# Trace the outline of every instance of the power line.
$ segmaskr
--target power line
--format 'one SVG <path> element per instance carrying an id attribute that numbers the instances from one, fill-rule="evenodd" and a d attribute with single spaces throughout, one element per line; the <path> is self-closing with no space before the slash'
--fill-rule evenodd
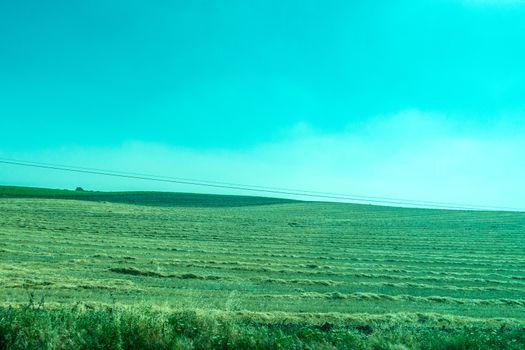
<path id="1" fill-rule="evenodd" d="M 469 205 L 450 203 L 402 199 L 396 198 L 363 196 L 324 192 L 260 186 L 223 182 L 161 176 L 140 173 L 126 172 L 54 164 L 11 159 L 0 158 L 0 163 L 12 165 L 31 167 L 97 175 L 117 177 L 150 181 L 191 185 L 218 188 L 284 195 L 288 195 L 337 200 L 344 200 L 362 203 L 381 205 L 402 205 L 437 208 L 444 209 L 467 210 L 498 210 L 525 211 L 524 209 L 505 207 L 493 207 L 477 205 Z"/>
<path id="2" fill-rule="evenodd" d="M 509 210 L 522 211 L 516 208 L 493 207 L 473 205 L 464 205 L 448 203 L 411 200 L 388 198 L 346 195 L 333 193 L 312 191 L 295 190 L 260 186 L 254 186 L 211 181 L 167 177 L 154 175 L 150 175 L 138 173 L 120 172 L 91 168 L 87 168 L 34 162 L 0 158 L 0 163 L 50 169 L 57 170 L 92 174 L 137 179 L 161 182 L 167 182 L 183 184 L 221 188 L 289 195 L 302 196 L 342 200 L 348 200 L 378 204 L 392 204 L 416 206 L 422 204 L 426 204 L 436 208 L 475 210 L 484 209 L 497 210 Z"/>
<path id="3" fill-rule="evenodd" d="M 181 181 L 198 182 L 202 184 L 234 186 L 252 189 L 259 189 L 275 191 L 298 192 L 302 194 L 315 194 L 315 195 L 344 197 L 350 200 L 362 200 L 367 201 L 372 200 L 385 201 L 394 201 L 399 204 L 401 202 L 409 204 L 439 205 L 463 208 L 470 208 L 474 207 L 479 208 L 493 209 L 494 207 L 478 205 L 473 205 L 453 203 L 405 199 L 398 198 L 370 196 L 353 195 L 329 192 L 315 191 L 276 187 L 261 186 L 217 181 L 191 179 L 178 177 L 162 176 L 143 173 L 118 171 L 95 168 L 90 168 L 49 163 L 45 163 L 12 159 L 4 159 L 0 158 L 3 162 L 28 163 L 26 165 L 39 165 L 81 170 L 94 171 L 123 175 L 130 175 L 144 177 L 152 177 L 156 179 L 165 179 L 177 181 Z M 498 207 L 501 209 L 515 210 L 515 208 L 508 208 Z"/>

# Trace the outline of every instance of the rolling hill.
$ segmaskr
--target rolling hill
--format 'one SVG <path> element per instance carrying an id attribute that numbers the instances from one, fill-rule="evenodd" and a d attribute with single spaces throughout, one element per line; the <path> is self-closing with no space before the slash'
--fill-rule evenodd
<path id="1" fill-rule="evenodd" d="M 107 315 L 107 308 L 121 310 L 123 320 L 139 306 L 146 307 L 149 321 L 159 317 L 166 322 L 174 315 L 184 315 L 191 310 L 193 317 L 179 322 L 203 328 L 202 333 L 179 329 L 190 346 L 206 349 L 203 336 L 223 332 L 219 326 L 229 320 L 245 339 L 247 329 L 258 337 L 274 332 L 291 337 L 289 347 L 318 343 L 338 348 L 351 344 L 334 340 L 336 335 L 352 336 L 357 348 L 373 347 L 373 336 L 384 345 L 416 347 L 435 341 L 437 349 L 447 341 L 465 344 L 466 326 L 477 334 L 473 347 L 520 348 L 525 342 L 525 213 L 507 212 L 482 212 L 385 207 L 365 205 L 298 201 L 259 197 L 143 192 L 88 192 L 12 187 L 0 187 L 0 293 L 4 314 L 7 307 L 28 305 L 34 310 L 40 297 L 56 315 L 74 304 Z M 401 329 L 411 337 L 396 338 L 393 334 Z M 318 334 L 311 339 L 302 333 L 305 329 Z M 151 309 L 166 316 L 152 316 Z"/>

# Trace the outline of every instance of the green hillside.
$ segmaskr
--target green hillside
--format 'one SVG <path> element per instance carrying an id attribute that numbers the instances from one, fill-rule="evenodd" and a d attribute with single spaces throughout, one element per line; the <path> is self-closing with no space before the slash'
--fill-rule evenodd
<path id="1" fill-rule="evenodd" d="M 269 198 L 140 192 L 128 193 L 82 192 L 11 187 L 0 187 L 0 319 L 0 344 L 15 344 L 1 335 L 18 332 L 29 311 L 42 307 L 49 313 L 34 320 L 45 330 L 72 317 L 65 327 L 73 332 L 84 317 L 101 317 L 113 327 L 125 327 L 142 320 L 172 340 L 182 335 L 187 348 L 220 347 L 210 338 L 224 333 L 227 324 L 230 348 L 243 347 L 279 348 L 273 341 L 281 336 L 287 339 L 283 348 L 318 348 L 314 344 L 328 348 L 372 348 L 376 341 L 385 349 L 395 345 L 411 348 L 439 348 L 448 341 L 462 349 L 470 332 L 476 336 L 469 348 L 524 348 L 525 337 L 525 213 L 452 211 L 282 200 Z M 23 314 L 8 314 L 9 306 L 22 306 Z M 73 305 L 77 308 L 74 315 L 63 316 Z M 120 309 L 118 320 L 106 315 Z M 436 346 L 423 347 L 430 342 Z"/>
<path id="2" fill-rule="evenodd" d="M 0 186 L 0 198 L 32 198 L 65 199 L 130 204 L 156 206 L 177 207 L 175 206 L 190 207 L 231 207 L 257 205 L 280 204 L 293 202 L 292 200 L 275 198 L 250 196 L 215 195 L 209 194 L 182 193 L 162 192 L 112 192 L 90 191 L 77 191 L 58 189 L 37 188 L 31 187 Z"/>

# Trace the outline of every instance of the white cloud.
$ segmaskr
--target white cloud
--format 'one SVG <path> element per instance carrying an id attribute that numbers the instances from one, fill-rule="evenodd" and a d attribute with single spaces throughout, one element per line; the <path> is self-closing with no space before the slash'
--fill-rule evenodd
<path id="1" fill-rule="evenodd" d="M 467 5 L 478 6 L 516 6 L 525 5 L 525 0 L 464 0 L 464 1 Z"/>
<path id="2" fill-rule="evenodd" d="M 321 133 L 303 123 L 292 129 L 287 138 L 273 144 L 262 144 L 250 149 L 238 150 L 202 150 L 175 148 L 164 145 L 133 142 L 114 148 L 97 148 L 56 149 L 44 151 L 0 155 L 6 157 L 124 171 L 129 171 L 179 177 L 267 186 L 294 188 L 372 196 L 380 196 L 483 205 L 524 207 L 525 189 L 521 182 L 525 175 L 525 140 L 522 126 L 494 122 L 488 127 L 476 127 L 443 115 L 413 111 L 406 111 L 393 116 L 383 116 L 357 128 L 350 128 L 339 133 Z M 0 178 L 3 183 L 69 188 L 80 186 L 91 189 L 116 190 L 156 190 L 210 192 L 209 188 L 67 173 L 0 165 Z M 230 193 L 234 191 L 216 189 L 215 193 Z"/>

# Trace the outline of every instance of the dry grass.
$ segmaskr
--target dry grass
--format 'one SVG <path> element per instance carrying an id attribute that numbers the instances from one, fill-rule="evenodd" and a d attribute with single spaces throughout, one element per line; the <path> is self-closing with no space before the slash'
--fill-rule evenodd
<path id="1" fill-rule="evenodd" d="M 68 199 L 30 198 L 0 198 L 0 294 L 4 305 L 16 305 L 27 302 L 28 290 L 44 296 L 47 305 L 69 305 L 80 302 L 97 305 L 117 302 L 123 306 L 140 303 L 171 310 L 205 310 L 232 311 L 255 315 L 317 315 L 319 323 L 335 314 L 345 317 L 364 314 L 380 317 L 387 315 L 440 315 L 448 319 L 456 317 L 509 323 L 525 320 L 525 213 L 422 210 L 323 203 L 275 202 L 244 197 L 237 201 L 227 197 L 207 197 L 199 206 L 198 197 L 178 196 L 162 196 L 155 198 L 156 194 L 109 195 L 98 193 L 81 202 L 70 193 Z M 0 197 L 12 195 L 14 190 L 4 191 L 0 188 Z M 30 196 L 30 190 L 24 190 L 24 196 Z"/>

